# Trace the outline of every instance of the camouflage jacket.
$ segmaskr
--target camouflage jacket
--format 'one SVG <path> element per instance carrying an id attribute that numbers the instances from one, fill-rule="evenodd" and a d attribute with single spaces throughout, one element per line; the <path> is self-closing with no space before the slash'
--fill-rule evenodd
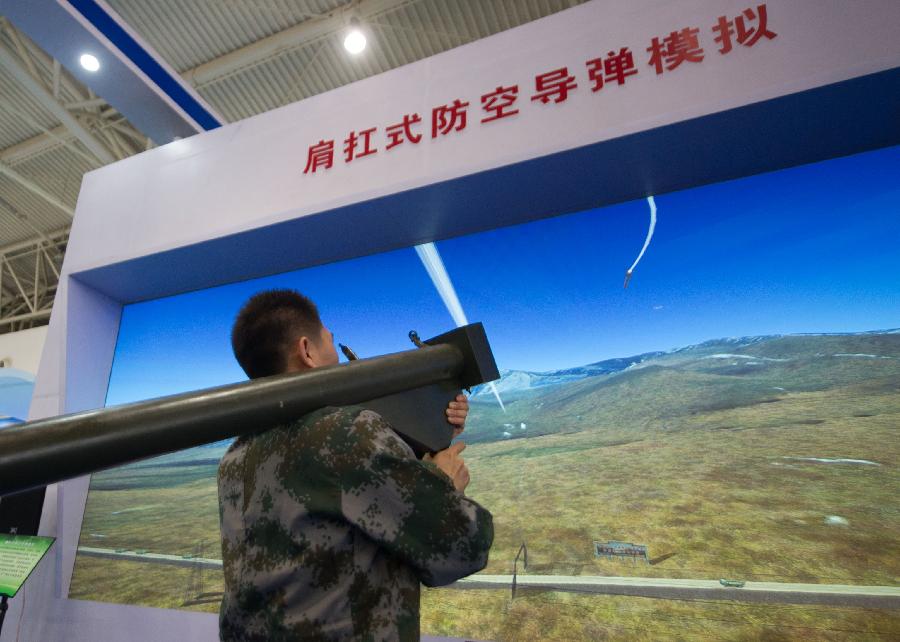
<path id="1" fill-rule="evenodd" d="M 419 640 L 419 581 L 431 587 L 448 584 L 485 567 L 493 536 L 492 515 L 482 507 L 455 490 L 450 478 L 432 464 L 416 460 L 412 450 L 377 413 L 356 407 L 322 409 L 309 414 L 294 423 L 235 441 L 220 463 L 218 481 L 225 591 L 220 613 L 221 640 Z"/>

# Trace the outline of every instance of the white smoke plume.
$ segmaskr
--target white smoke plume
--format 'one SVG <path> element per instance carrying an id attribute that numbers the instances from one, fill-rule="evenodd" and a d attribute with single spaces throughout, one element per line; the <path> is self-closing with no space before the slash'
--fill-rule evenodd
<path id="1" fill-rule="evenodd" d="M 644 244 L 638 256 L 630 268 L 626 272 L 624 284 L 624 288 L 627 288 L 629 282 L 632 276 L 634 270 L 640 262 L 650 243 L 654 233 L 657 220 L 657 209 L 653 195 L 646 198 L 650 208 L 650 224 Z"/>
<path id="2" fill-rule="evenodd" d="M 451 316 L 458 327 L 468 324 L 468 321 L 443 262 L 434 243 L 430 242 L 415 246 L 416 253 L 419 257 Z M 489 382 L 488 386 L 505 414 L 505 407 L 494 382 Z"/>

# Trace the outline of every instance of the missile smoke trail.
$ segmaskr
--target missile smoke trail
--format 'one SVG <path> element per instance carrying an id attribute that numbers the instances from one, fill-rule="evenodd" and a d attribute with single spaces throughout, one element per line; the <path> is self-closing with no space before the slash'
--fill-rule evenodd
<path id="1" fill-rule="evenodd" d="M 457 326 L 467 325 L 468 321 L 457 296 L 456 292 L 434 243 L 426 243 L 415 247 L 416 252 L 433 282 L 450 314 Z"/>
<path id="2" fill-rule="evenodd" d="M 454 321 L 458 327 L 468 324 L 468 320 L 456 294 L 455 289 L 446 270 L 443 262 L 434 243 L 431 242 L 415 246 L 415 250 Z M 505 407 L 494 382 L 489 382 L 488 386 L 505 414 Z"/>
<path id="3" fill-rule="evenodd" d="M 644 244 L 638 256 L 630 268 L 626 272 L 623 288 L 627 288 L 629 282 L 636 267 L 641 260 L 651 241 L 655 229 L 657 218 L 657 209 L 653 195 L 646 198 L 650 208 L 650 224 Z"/>

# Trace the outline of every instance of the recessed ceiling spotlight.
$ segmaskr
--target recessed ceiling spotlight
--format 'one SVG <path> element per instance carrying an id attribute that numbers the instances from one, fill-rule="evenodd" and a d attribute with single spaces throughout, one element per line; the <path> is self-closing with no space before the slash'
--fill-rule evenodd
<path id="1" fill-rule="evenodd" d="M 100 66 L 99 60 L 94 55 L 90 54 L 83 54 L 80 58 L 80 63 L 83 68 L 91 72 L 95 72 L 99 70 Z"/>
<path id="2" fill-rule="evenodd" d="M 345 48 L 350 54 L 357 55 L 361 53 L 366 47 L 367 41 L 365 36 L 360 28 L 358 19 L 354 17 L 349 21 L 350 28 L 343 42 Z"/>

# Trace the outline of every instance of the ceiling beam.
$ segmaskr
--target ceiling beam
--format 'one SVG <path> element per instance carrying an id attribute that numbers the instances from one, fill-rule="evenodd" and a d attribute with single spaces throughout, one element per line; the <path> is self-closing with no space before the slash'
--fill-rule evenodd
<path id="1" fill-rule="evenodd" d="M 19 173 L 4 163 L 0 162 L 0 175 L 4 175 L 56 207 L 67 214 L 70 217 L 74 217 L 74 209 L 65 203 L 33 181 Z"/>
<path id="2" fill-rule="evenodd" d="M 64 89 L 69 95 L 77 100 L 83 100 L 86 96 L 85 88 L 78 84 L 60 64 L 24 34 L 20 32 L 4 17 L 0 17 L 0 24 L 10 36 L 11 40 L 19 42 L 40 68 L 47 70 L 50 76 L 48 86 L 54 98 L 61 98 L 60 91 Z"/>
<path id="3" fill-rule="evenodd" d="M 7 261 L 5 257 L 0 257 L 0 266 L 6 265 L 5 266 L 9 274 L 12 276 L 13 280 L 21 294 L 22 298 L 32 313 L 36 311 L 36 307 L 32 304 L 31 299 L 20 281 L 13 266 Z"/>
<path id="4" fill-rule="evenodd" d="M 0 317 L 0 325 L 23 321 L 43 319 L 49 318 L 52 311 L 52 308 L 4 318 Z"/>
<path id="5" fill-rule="evenodd" d="M 99 166 L 101 163 L 91 154 L 83 151 L 75 145 L 75 138 L 70 134 L 67 138 L 63 138 L 54 134 L 54 130 L 46 128 L 40 123 L 29 113 L 23 109 L 14 105 L 8 101 L 0 98 L 0 109 L 10 114 L 17 116 L 51 138 L 55 138 L 57 143 L 66 147 L 71 151 L 86 160 L 94 166 Z M 0 153 L 0 161 L 6 161 L 6 153 Z M 60 126 L 58 129 L 64 132 L 68 133 L 65 127 Z"/>
<path id="6" fill-rule="evenodd" d="M 51 92 L 46 89 L 42 83 L 32 76 L 18 57 L 5 46 L 0 44 L 0 65 L 6 68 L 23 87 L 31 95 L 49 112 L 77 137 L 104 165 L 116 161 L 115 156 L 58 101 L 53 96 Z"/>
<path id="7" fill-rule="evenodd" d="M 24 251 L 37 251 L 37 248 L 49 240 L 51 245 L 58 245 L 66 242 L 70 229 L 66 227 L 45 234 L 4 246 L 0 248 L 0 255 L 9 255 Z"/>
<path id="8" fill-rule="evenodd" d="M 4 149 L 0 151 L 0 162 L 12 164 L 68 143 L 75 139 L 74 135 L 63 126 L 58 126 L 52 129 Z"/>
<path id="9" fill-rule="evenodd" d="M 336 32 L 345 27 L 350 16 L 354 15 L 363 21 L 418 1 L 414 0 L 352 0 L 325 14 L 309 19 L 294 26 L 235 50 L 196 67 L 181 74 L 186 81 L 198 88 L 211 83 L 221 78 L 263 62 L 295 48 Z"/>
<path id="10" fill-rule="evenodd" d="M 60 275 L 60 267 L 58 267 L 49 252 L 47 247 L 41 247 L 40 251 L 49 266 L 51 270 L 54 274 L 57 282 L 59 281 Z"/>

